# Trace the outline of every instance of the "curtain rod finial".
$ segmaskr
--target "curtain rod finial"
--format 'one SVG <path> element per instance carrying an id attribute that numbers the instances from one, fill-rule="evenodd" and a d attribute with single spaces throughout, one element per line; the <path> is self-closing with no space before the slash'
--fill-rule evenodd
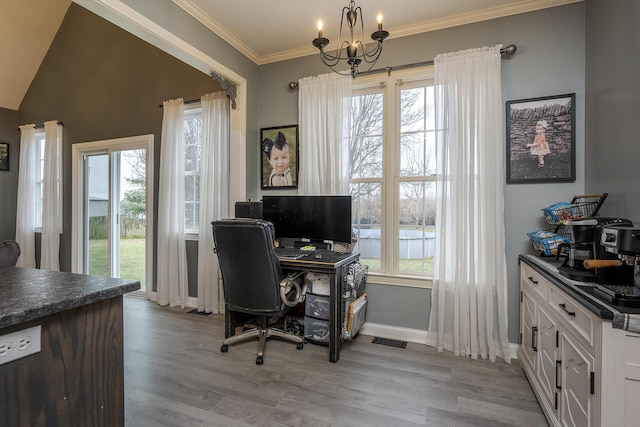
<path id="1" fill-rule="evenodd" d="M 511 44 L 505 47 L 506 48 L 501 49 L 501 53 L 503 53 L 507 55 L 510 55 L 516 52 L 517 48 L 517 46 L 513 44 Z"/>
<path id="2" fill-rule="evenodd" d="M 293 90 L 298 88 L 300 83 L 292 81 L 288 84 L 289 89 Z"/>

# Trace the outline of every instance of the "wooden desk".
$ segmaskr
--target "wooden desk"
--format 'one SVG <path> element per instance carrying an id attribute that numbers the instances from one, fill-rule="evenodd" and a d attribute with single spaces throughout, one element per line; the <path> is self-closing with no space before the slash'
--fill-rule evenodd
<path id="1" fill-rule="evenodd" d="M 339 354 L 342 341 L 341 334 L 343 317 L 341 309 L 342 305 L 341 285 L 344 268 L 354 262 L 359 260 L 359 253 L 341 254 L 329 251 L 318 251 L 299 259 L 280 258 L 280 265 L 284 272 L 292 271 L 296 272 L 303 271 L 330 275 L 330 283 L 329 308 L 330 312 L 329 325 L 329 361 L 336 363 L 339 359 Z M 243 316 L 226 309 L 225 322 L 225 338 L 234 335 L 236 327 L 243 325 L 250 316 Z M 315 258 L 317 254 L 321 258 Z"/>
<path id="2" fill-rule="evenodd" d="M 60 426 L 83 425 L 124 426 L 123 305 L 122 294 L 141 288 L 139 282 L 127 280 L 13 267 L 1 267 L 0 272 L 0 336 L 37 325 L 41 325 L 41 352 L 0 365 L 0 426 Z"/>

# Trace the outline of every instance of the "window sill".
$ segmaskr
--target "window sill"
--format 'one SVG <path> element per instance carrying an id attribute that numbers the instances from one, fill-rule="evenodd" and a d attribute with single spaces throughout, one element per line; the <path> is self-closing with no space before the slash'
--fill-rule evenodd
<path id="1" fill-rule="evenodd" d="M 392 276 L 374 272 L 368 272 L 368 277 L 367 281 L 374 284 L 409 287 L 431 289 L 432 287 L 432 277 L 420 277 L 396 275 Z"/>
<path id="2" fill-rule="evenodd" d="M 199 233 L 197 232 L 185 232 L 185 240 L 188 241 L 198 241 L 199 239 Z"/>

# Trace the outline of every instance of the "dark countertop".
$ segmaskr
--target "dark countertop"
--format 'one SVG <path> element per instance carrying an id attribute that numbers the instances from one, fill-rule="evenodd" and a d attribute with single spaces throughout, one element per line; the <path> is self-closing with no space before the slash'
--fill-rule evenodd
<path id="1" fill-rule="evenodd" d="M 15 267 L 0 267 L 0 328 L 21 323 L 103 300 L 120 296 L 125 293 L 140 289 L 140 281 L 102 277 L 62 272 L 56 272 Z"/>
<path id="2" fill-rule="evenodd" d="M 597 284 L 588 282 L 582 282 L 569 279 L 561 275 L 558 271 L 558 267 L 562 265 L 564 258 L 557 261 L 552 257 L 543 257 L 531 255 L 520 255 L 519 259 L 529 265 L 548 279 L 553 284 L 577 300 L 582 305 L 590 311 L 603 319 L 611 320 L 616 313 L 640 314 L 640 309 L 613 305 L 593 294 L 593 287 Z"/>

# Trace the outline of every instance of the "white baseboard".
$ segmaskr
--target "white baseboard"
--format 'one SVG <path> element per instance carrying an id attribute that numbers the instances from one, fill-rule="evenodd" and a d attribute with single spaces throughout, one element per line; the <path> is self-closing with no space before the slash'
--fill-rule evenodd
<path id="1" fill-rule="evenodd" d="M 366 335 L 398 340 L 427 345 L 427 331 L 423 330 L 399 327 L 367 322 L 366 321 L 359 333 Z M 517 359 L 517 352 L 519 345 L 514 343 L 510 343 L 511 359 Z"/>

